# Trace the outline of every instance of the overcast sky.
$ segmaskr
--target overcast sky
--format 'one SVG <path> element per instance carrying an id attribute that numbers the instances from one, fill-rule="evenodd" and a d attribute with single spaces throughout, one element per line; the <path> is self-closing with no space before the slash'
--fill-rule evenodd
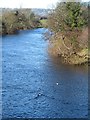
<path id="1" fill-rule="evenodd" d="M 3 8 L 21 8 L 19 7 L 26 8 L 50 8 L 54 7 L 57 2 L 61 0 L 0 0 L 0 7 Z M 82 0 L 85 1 L 90 1 L 88 0 Z"/>

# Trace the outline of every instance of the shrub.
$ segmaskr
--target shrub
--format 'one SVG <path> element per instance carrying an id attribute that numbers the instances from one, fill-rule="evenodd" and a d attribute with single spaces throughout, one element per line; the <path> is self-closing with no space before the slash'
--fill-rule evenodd
<path id="1" fill-rule="evenodd" d="M 9 13 L 4 13 L 2 17 L 2 29 L 5 30 L 1 32 L 5 32 L 6 30 L 7 33 L 11 33 L 15 32 L 17 28 L 17 24 L 18 20 L 16 16 L 11 12 L 7 12 Z"/>

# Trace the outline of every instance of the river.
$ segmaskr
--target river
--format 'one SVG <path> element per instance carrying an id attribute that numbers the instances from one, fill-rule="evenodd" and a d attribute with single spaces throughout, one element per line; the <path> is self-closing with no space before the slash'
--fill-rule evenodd
<path id="1" fill-rule="evenodd" d="M 85 66 L 72 66 L 61 64 L 61 63 L 58 59 L 54 59 L 50 57 L 47 50 L 48 46 L 48 41 L 45 41 L 43 34 L 48 30 L 44 28 L 39 28 L 39 29 L 20 31 L 18 35 L 8 35 L 3 37 L 2 40 L 2 94 L 2 114 L 3 118 L 87 118 L 88 116 L 88 75 L 87 70 Z"/>

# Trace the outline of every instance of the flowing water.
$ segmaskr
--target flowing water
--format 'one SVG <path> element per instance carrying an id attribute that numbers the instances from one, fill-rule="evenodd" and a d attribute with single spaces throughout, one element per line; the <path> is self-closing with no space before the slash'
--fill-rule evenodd
<path id="1" fill-rule="evenodd" d="M 2 78 L 3 76 L 2 85 L 2 114 L 3 118 L 87 118 L 88 116 L 88 77 L 87 69 L 83 66 L 73 66 L 65 65 L 61 64 L 59 60 L 57 59 L 52 59 L 49 55 L 47 51 L 48 45 L 48 41 L 45 41 L 43 34 L 48 30 L 44 28 L 40 28 L 38 29 L 22 31 L 17 35 L 8 35 L 3 37 L 2 42 L 2 54 L 3 52 L 2 61 Z"/>

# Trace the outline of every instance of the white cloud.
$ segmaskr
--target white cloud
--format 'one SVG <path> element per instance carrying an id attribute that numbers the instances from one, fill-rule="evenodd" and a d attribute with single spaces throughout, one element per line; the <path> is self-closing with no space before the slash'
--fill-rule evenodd
<path id="1" fill-rule="evenodd" d="M 27 8 L 46 8 L 50 7 L 58 1 L 59 0 L 0 0 L 0 7 L 11 8 L 18 8 L 22 7 Z"/>
<path id="2" fill-rule="evenodd" d="M 50 7 L 53 7 L 57 2 L 60 1 L 60 0 L 0 0 L 0 7 L 2 7 L 2 8 L 20 8 L 20 7 L 23 7 L 23 8 L 50 8 Z M 89 1 L 89 0 L 82 0 L 82 1 Z M 61 0 L 62 1 L 62 0 Z"/>

